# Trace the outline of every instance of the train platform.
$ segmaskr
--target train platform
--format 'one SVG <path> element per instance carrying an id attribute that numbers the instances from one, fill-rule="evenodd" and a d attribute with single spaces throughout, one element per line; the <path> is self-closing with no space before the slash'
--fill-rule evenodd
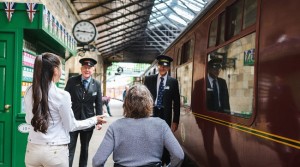
<path id="1" fill-rule="evenodd" d="M 123 102 L 119 100 L 115 99 L 111 99 L 109 105 L 110 105 L 110 109 L 112 116 L 113 117 L 106 117 L 107 123 L 103 125 L 102 129 L 100 131 L 95 129 L 91 140 L 90 142 L 88 163 L 87 167 L 92 167 L 92 159 L 96 152 L 105 135 L 107 129 L 110 124 L 116 120 L 122 118 L 123 116 L 123 110 L 122 108 Z M 73 167 L 78 167 L 79 162 L 80 150 L 80 140 L 78 140 L 75 154 L 73 163 Z M 114 165 L 114 163 L 112 159 L 112 154 L 108 159 L 105 165 L 105 166 L 110 167 Z"/>

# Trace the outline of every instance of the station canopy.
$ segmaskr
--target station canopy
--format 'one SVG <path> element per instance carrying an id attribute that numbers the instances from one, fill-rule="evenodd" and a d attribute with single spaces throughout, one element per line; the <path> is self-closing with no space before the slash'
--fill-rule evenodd
<path id="1" fill-rule="evenodd" d="M 152 63 L 157 55 L 161 54 L 180 34 L 194 18 L 202 12 L 213 0 L 70 0 L 71 4 L 77 12 L 79 19 L 84 20 L 89 20 L 94 23 L 98 31 L 98 35 L 93 45 L 102 57 L 109 62 L 122 62 L 145 63 Z"/>

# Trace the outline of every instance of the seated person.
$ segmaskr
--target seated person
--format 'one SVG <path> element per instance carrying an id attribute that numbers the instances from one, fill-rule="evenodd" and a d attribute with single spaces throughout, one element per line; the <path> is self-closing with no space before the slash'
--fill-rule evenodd
<path id="1" fill-rule="evenodd" d="M 150 91 L 143 85 L 139 84 L 131 87 L 127 92 L 123 106 L 124 112 L 123 114 L 125 118 L 117 120 L 109 126 L 104 138 L 94 157 L 92 162 L 94 167 L 103 167 L 108 157 L 113 153 L 113 159 L 115 163 L 114 167 L 139 166 L 161 166 L 161 157 L 163 153 L 164 147 L 169 151 L 171 161 L 169 166 L 172 167 L 180 166 L 182 161 L 183 161 L 184 155 L 183 151 L 168 125 L 165 121 L 157 117 L 149 117 L 152 112 L 153 102 Z"/>

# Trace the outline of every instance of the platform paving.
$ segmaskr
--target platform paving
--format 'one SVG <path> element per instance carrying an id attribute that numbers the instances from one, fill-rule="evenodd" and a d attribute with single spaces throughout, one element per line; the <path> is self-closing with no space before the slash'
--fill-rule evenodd
<path id="1" fill-rule="evenodd" d="M 119 100 L 113 99 L 112 98 L 109 104 L 110 106 L 110 112 L 111 110 L 112 117 L 108 117 L 104 118 L 108 121 L 108 123 L 103 125 L 102 129 L 100 131 L 96 130 L 94 132 L 92 138 L 90 142 L 89 151 L 88 167 L 92 167 L 92 159 L 98 148 L 100 144 L 103 139 L 107 129 L 109 125 L 110 124 L 116 120 L 122 118 L 123 113 L 123 109 L 122 108 L 123 102 Z M 79 162 L 80 148 L 80 141 L 78 140 L 75 154 L 74 156 L 73 167 L 78 167 Z M 114 162 L 113 162 L 112 158 L 112 154 L 108 159 L 105 165 L 105 167 L 113 167 Z"/>

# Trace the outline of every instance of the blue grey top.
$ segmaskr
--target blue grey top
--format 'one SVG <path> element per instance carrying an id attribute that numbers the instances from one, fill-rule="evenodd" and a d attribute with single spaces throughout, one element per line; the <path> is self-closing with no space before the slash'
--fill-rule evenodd
<path id="1" fill-rule="evenodd" d="M 170 167 L 175 167 L 180 165 L 184 157 L 184 154 L 182 149 L 172 132 L 170 128 L 165 121 L 159 118 L 150 117 L 148 118 L 142 118 L 138 119 L 128 118 L 123 118 L 115 121 L 109 126 L 104 138 L 97 151 L 93 159 L 93 167 L 103 167 L 107 159 L 113 151 L 113 158 L 114 162 L 124 166 L 132 167 L 137 166 L 145 165 L 149 163 L 156 162 L 160 162 L 164 146 L 170 152 L 171 160 Z"/>

